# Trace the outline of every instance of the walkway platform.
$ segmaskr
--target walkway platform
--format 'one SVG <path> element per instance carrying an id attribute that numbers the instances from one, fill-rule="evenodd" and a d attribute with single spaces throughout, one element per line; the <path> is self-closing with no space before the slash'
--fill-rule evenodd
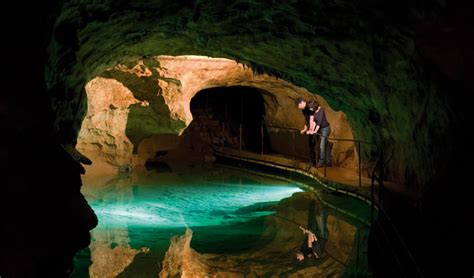
<path id="1" fill-rule="evenodd" d="M 281 168 L 290 171 L 297 172 L 304 175 L 309 176 L 332 188 L 338 188 L 352 192 L 356 195 L 365 196 L 359 199 L 371 200 L 371 178 L 362 176 L 361 179 L 361 184 L 359 187 L 359 179 L 358 172 L 346 168 L 336 167 L 317 168 L 310 165 L 306 162 L 291 159 L 280 154 L 260 154 L 247 151 L 240 151 L 232 148 L 224 147 L 218 147 L 214 146 L 214 152 L 216 155 L 238 160 L 247 161 L 254 163 Z M 401 186 L 391 182 L 384 181 L 384 187 L 392 192 L 401 193 Z M 409 200 L 414 201 L 417 196 L 403 192 L 403 195 Z M 376 200 L 378 196 L 378 186 L 376 182 L 375 189 L 375 196 Z"/>

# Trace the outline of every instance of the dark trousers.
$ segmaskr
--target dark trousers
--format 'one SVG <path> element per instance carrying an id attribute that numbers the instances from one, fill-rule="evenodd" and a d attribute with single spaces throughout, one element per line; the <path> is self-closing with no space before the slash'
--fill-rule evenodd
<path id="1" fill-rule="evenodd" d="M 310 162 L 312 165 L 316 165 L 316 157 L 315 148 L 317 137 L 317 136 L 313 134 L 309 134 L 311 135 L 308 135 L 309 143 L 309 156 Z"/>
<path id="2" fill-rule="evenodd" d="M 328 127 L 320 128 L 319 132 L 321 136 L 320 143 L 320 155 L 319 164 L 324 165 L 327 163 L 331 163 L 329 162 L 331 161 L 329 155 L 331 154 L 327 154 L 327 146 L 329 136 L 331 132 L 331 130 L 330 126 L 326 126 Z"/>

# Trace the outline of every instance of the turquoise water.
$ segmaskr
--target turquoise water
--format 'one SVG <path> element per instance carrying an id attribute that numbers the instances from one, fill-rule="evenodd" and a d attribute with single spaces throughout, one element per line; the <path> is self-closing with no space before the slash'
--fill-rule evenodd
<path id="1" fill-rule="evenodd" d="M 277 201 L 289 196 L 301 189 L 294 186 L 279 186 L 256 184 L 210 183 L 204 184 L 200 183 L 185 185 L 133 185 L 130 196 L 118 203 L 113 192 L 104 192 L 98 194 L 98 199 L 89 202 L 99 216 L 100 226 L 106 226 L 110 228 L 123 226 L 140 228 L 155 227 L 170 228 L 221 225 L 228 225 L 249 220 L 253 218 L 271 213 L 267 211 L 251 211 L 243 212 L 238 209 L 248 206 L 269 201 Z"/>
<path id="2" fill-rule="evenodd" d="M 160 270 L 160 265 L 169 246 L 170 238 L 176 235 L 182 235 L 188 226 L 194 231 L 192 247 L 199 252 L 214 253 L 234 253 L 247 250 L 260 244 L 259 239 L 264 229 L 263 216 L 273 214 L 272 205 L 282 199 L 302 190 L 295 185 L 265 178 L 250 176 L 239 171 L 217 167 L 196 169 L 183 175 L 179 173 L 147 173 L 146 178 L 121 177 L 108 182 L 104 185 L 92 187 L 85 186 L 83 192 L 99 218 L 99 225 L 91 232 L 92 242 L 89 249 L 82 251 L 76 258 L 76 267 L 73 277 L 88 277 L 91 270 L 99 276 L 112 271 L 119 273 L 119 277 L 157 277 Z M 123 262 L 123 256 L 132 254 L 131 263 Z M 138 250 L 145 251 L 137 254 Z"/>

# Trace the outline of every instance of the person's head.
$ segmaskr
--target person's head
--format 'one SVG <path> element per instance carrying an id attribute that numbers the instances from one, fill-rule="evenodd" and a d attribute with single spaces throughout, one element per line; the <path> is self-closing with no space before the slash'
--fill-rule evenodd
<path id="1" fill-rule="evenodd" d="M 316 99 L 315 101 L 314 99 L 313 104 L 314 109 L 317 109 L 320 105 L 320 104 Z"/>
<path id="2" fill-rule="evenodd" d="M 299 261 L 303 261 L 304 259 L 305 258 L 303 253 L 301 252 L 297 252 L 296 255 L 297 260 Z"/>
<path id="3" fill-rule="evenodd" d="M 306 101 L 301 98 L 297 98 L 296 100 L 295 98 L 295 105 L 300 109 L 304 109 L 306 105 Z"/>

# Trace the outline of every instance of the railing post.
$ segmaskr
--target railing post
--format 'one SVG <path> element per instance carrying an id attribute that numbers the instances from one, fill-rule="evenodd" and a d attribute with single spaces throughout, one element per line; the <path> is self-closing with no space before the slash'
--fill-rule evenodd
<path id="1" fill-rule="evenodd" d="M 228 123 L 229 119 L 228 118 L 228 102 L 226 97 L 225 106 L 225 123 Z"/>
<path id="2" fill-rule="evenodd" d="M 380 183 L 379 181 L 379 187 L 378 198 L 379 206 L 382 207 L 382 198 L 381 200 L 382 196 L 382 192 L 383 188 L 381 184 Z"/>
<path id="3" fill-rule="evenodd" d="M 314 148 L 315 152 L 314 152 L 316 164 L 317 167 L 319 159 L 318 156 L 318 152 L 319 148 L 317 142 L 318 144 L 318 139 L 319 135 L 320 134 L 316 133 L 312 136 L 315 136 L 315 143 L 314 141 L 315 145 Z M 313 161 L 309 162 L 312 163 L 312 162 Z"/>
<path id="4" fill-rule="evenodd" d="M 374 211 L 375 207 L 374 198 L 374 193 L 375 185 L 374 181 L 375 177 L 374 178 L 375 171 L 372 171 L 371 184 L 371 227 L 373 227 L 374 221 Z"/>
<path id="5" fill-rule="evenodd" d="M 224 125 L 226 133 L 224 135 L 225 137 L 230 138 L 231 136 L 230 131 L 230 127 L 228 115 L 228 100 L 226 97 L 225 104 L 225 118 Z"/>
<path id="6" fill-rule="evenodd" d="M 242 150 L 242 123 L 240 123 L 239 128 L 239 155 Z"/>
<path id="7" fill-rule="evenodd" d="M 293 148 L 292 146 L 293 152 L 293 160 L 296 161 L 296 155 L 295 144 L 296 146 L 295 139 L 295 131 L 296 130 L 292 129 L 292 138 Z"/>
<path id="8" fill-rule="evenodd" d="M 360 277 L 358 276 L 359 262 L 359 253 L 360 237 L 360 231 L 361 231 L 359 227 L 358 226 L 357 233 L 357 253 L 356 270 L 356 277 Z"/>
<path id="9" fill-rule="evenodd" d="M 225 134 L 225 123 L 222 123 L 222 132 L 221 139 L 222 143 L 221 141 L 222 150 L 223 152 L 224 146 L 224 141 L 226 137 Z"/>
<path id="10" fill-rule="evenodd" d="M 263 128 L 264 122 L 264 117 L 262 114 L 261 129 L 261 153 L 263 156 L 264 152 L 264 132 Z"/>
<path id="11" fill-rule="evenodd" d="M 378 170 L 379 172 L 378 176 L 377 176 L 379 180 L 378 181 L 379 185 L 379 189 L 378 196 L 379 206 L 381 207 L 383 206 L 382 199 L 383 198 L 382 195 L 383 194 L 382 190 L 384 190 L 383 183 L 383 178 L 382 173 L 384 165 L 383 164 L 383 156 L 382 154 L 381 162 Z"/>
<path id="12" fill-rule="evenodd" d="M 325 141 L 325 147 L 324 145 L 325 151 L 324 164 L 324 177 L 327 177 L 327 164 L 328 158 L 327 160 L 328 154 L 328 146 L 329 140 L 328 142 L 329 137 L 327 137 Z M 324 140 L 322 139 L 324 135 L 321 134 L 321 140 Z"/>
<path id="13" fill-rule="evenodd" d="M 243 97 L 241 94 L 240 99 L 240 117 L 239 134 L 239 154 L 241 153 L 242 147 L 242 131 L 243 113 Z"/>
<path id="14" fill-rule="evenodd" d="M 361 143 L 362 142 L 358 141 L 358 162 L 359 166 L 358 166 L 359 182 L 359 187 L 361 187 Z"/>

